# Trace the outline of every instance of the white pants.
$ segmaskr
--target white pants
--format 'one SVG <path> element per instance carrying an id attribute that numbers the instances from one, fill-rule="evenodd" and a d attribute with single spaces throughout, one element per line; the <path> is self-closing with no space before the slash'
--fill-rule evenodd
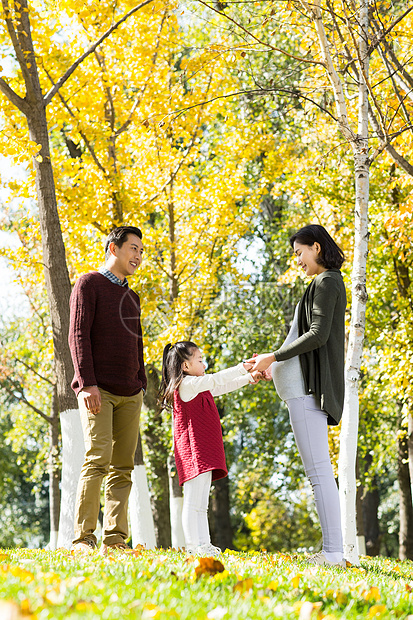
<path id="1" fill-rule="evenodd" d="M 212 471 L 201 474 L 183 484 L 183 494 L 184 498 L 183 502 L 182 521 L 186 548 L 193 547 L 210 543 L 210 537 L 208 521 L 208 508 L 209 496 L 212 479 Z"/>
<path id="2" fill-rule="evenodd" d="M 328 442 L 327 414 L 321 410 L 317 400 L 313 395 L 286 400 L 289 411 L 291 424 L 299 452 L 304 466 L 305 472 L 310 480 L 314 494 L 317 512 L 320 520 L 323 538 L 323 551 L 330 552 L 343 552 L 339 495 L 330 460 Z"/>

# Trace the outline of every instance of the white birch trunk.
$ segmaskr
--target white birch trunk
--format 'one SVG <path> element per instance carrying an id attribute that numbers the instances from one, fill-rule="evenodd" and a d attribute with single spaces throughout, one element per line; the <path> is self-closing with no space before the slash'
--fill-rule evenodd
<path id="1" fill-rule="evenodd" d="M 78 409 L 66 410 L 60 414 L 62 441 L 62 463 L 61 486 L 61 503 L 59 525 L 59 531 L 57 541 L 57 547 L 63 547 L 70 548 L 74 537 L 74 516 L 77 487 L 81 469 L 84 461 L 85 449 L 79 411 Z"/>
<path id="2" fill-rule="evenodd" d="M 368 209 L 369 187 L 368 132 L 368 90 L 364 78 L 368 78 L 368 64 L 369 58 L 367 52 L 368 14 L 368 0 L 361 0 L 359 15 L 359 95 L 358 136 L 353 144 L 355 167 L 355 182 L 356 194 L 354 252 L 352 274 L 352 293 L 351 322 L 346 364 L 346 390 L 340 441 L 339 472 L 340 502 L 344 544 L 344 557 L 354 564 L 359 564 L 356 525 L 356 461 L 359 413 L 358 383 L 362 359 L 365 324 L 365 314 L 367 298 L 366 285 L 366 269 L 368 249 Z"/>
<path id="3" fill-rule="evenodd" d="M 185 548 L 185 540 L 182 523 L 183 497 L 174 497 L 170 495 L 170 512 L 172 547 L 177 550 Z"/>
<path id="4" fill-rule="evenodd" d="M 154 549 L 156 546 L 156 540 L 154 523 L 147 480 L 146 469 L 144 465 L 135 465 L 132 474 L 132 487 L 129 499 L 129 505 L 131 526 L 132 544 L 134 548 L 138 545 L 143 545 L 148 549 Z"/>
<path id="5" fill-rule="evenodd" d="M 369 167 L 368 152 L 368 89 L 364 78 L 368 79 L 368 0 L 360 0 L 358 22 L 359 26 L 358 61 L 359 80 L 358 129 L 357 136 L 352 130 L 348 119 L 347 106 L 342 82 L 335 68 L 323 20 L 320 0 L 314 0 L 311 4 L 301 0 L 302 4 L 311 16 L 315 26 L 325 69 L 333 88 L 339 125 L 340 129 L 353 148 L 355 165 L 355 183 L 356 193 L 354 253 L 352 275 L 352 305 L 350 334 L 346 365 L 346 388 L 340 444 L 339 471 L 341 514 L 344 544 L 344 557 L 355 565 L 359 563 L 357 547 L 356 514 L 356 461 L 359 407 L 358 394 L 358 382 L 362 356 L 365 322 L 365 311 L 367 298 L 366 287 L 366 272 L 368 233 Z"/>

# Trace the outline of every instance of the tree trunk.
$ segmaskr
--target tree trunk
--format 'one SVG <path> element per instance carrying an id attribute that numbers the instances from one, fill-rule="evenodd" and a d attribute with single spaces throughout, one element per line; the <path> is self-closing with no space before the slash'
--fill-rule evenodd
<path id="1" fill-rule="evenodd" d="M 59 433 L 60 429 L 59 420 L 59 412 L 57 398 L 57 391 L 54 387 L 52 401 L 52 422 L 49 427 L 50 446 L 49 459 L 49 499 L 50 521 L 50 540 L 49 545 L 51 549 L 56 549 L 58 536 L 59 524 L 60 502 L 60 471 L 57 462 L 59 454 Z"/>
<path id="2" fill-rule="evenodd" d="M 367 556 L 378 556 L 380 552 L 381 541 L 380 528 L 378 516 L 378 510 L 380 503 L 380 498 L 379 491 L 375 483 L 375 477 L 373 480 L 373 488 L 370 490 L 366 490 L 363 496 L 362 503 L 363 517 L 365 536 L 366 550 Z"/>
<path id="3" fill-rule="evenodd" d="M 168 458 L 169 489 L 170 511 L 171 533 L 172 547 L 175 549 L 185 548 L 185 540 L 182 523 L 183 495 L 182 487 L 180 486 L 176 468 L 174 454 L 170 454 Z"/>
<path id="4" fill-rule="evenodd" d="M 139 545 L 143 545 L 148 549 L 152 549 L 156 547 L 155 531 L 147 478 L 143 455 L 141 436 L 139 433 L 138 443 L 134 460 L 134 469 L 132 473 L 132 486 L 129 501 L 132 542 L 133 547 Z"/>
<path id="5" fill-rule="evenodd" d="M 399 535 L 399 556 L 401 560 L 409 559 L 413 559 L 413 515 L 412 496 L 408 457 L 408 438 L 405 429 L 400 429 L 398 439 L 398 471 L 399 493 L 400 528 Z"/>
<path id="6" fill-rule="evenodd" d="M 411 483 L 413 484 L 413 417 L 411 413 L 409 413 L 408 418 L 408 435 L 407 440 L 408 450 L 408 454 L 409 470 Z"/>
<path id="7" fill-rule="evenodd" d="M 42 101 L 28 118 L 30 139 L 43 146 L 40 152 L 42 162 L 34 161 L 36 172 L 36 186 L 41 230 L 43 259 L 46 289 L 48 297 L 52 327 L 57 385 L 60 412 L 77 408 L 77 402 L 74 394 L 70 386 L 73 376 L 73 366 L 68 344 L 69 322 L 70 318 L 69 309 L 69 302 L 71 291 L 71 286 L 66 262 L 65 251 L 57 208 L 55 189 L 50 153 L 46 114 Z"/>
<path id="8" fill-rule="evenodd" d="M 350 333 L 346 364 L 346 389 L 340 443 L 339 468 L 340 494 L 344 549 L 344 557 L 355 565 L 359 563 L 357 548 L 355 507 L 356 501 L 356 480 L 355 469 L 357 449 L 358 424 L 359 414 L 358 383 L 361 365 L 365 325 L 365 312 L 367 299 L 366 284 L 366 268 L 368 249 L 368 211 L 369 189 L 368 128 L 368 92 L 365 79 L 368 75 L 368 0 L 362 0 L 359 13 L 359 54 L 360 58 L 359 79 L 359 105 L 358 134 L 353 143 L 354 154 L 356 195 L 354 253 L 352 275 L 352 301 Z"/>
<path id="9" fill-rule="evenodd" d="M 74 372 L 68 343 L 69 321 L 69 303 L 71 288 L 65 255 L 65 251 L 57 208 L 55 189 L 50 153 L 47 123 L 44 105 L 42 100 L 28 118 L 30 139 L 43 146 L 40 152 L 42 162 L 34 161 L 36 172 L 36 185 L 42 240 L 42 246 L 45 280 L 52 326 L 58 403 L 63 425 L 63 417 L 79 417 L 76 398 L 70 386 Z M 63 536 L 59 538 L 60 546 L 68 546 L 73 538 L 73 527 L 75 491 L 84 455 L 84 449 L 72 451 L 62 445 L 62 475 L 60 526 L 63 530 Z M 69 441 L 70 445 L 83 444 L 79 418 L 79 424 L 69 423 L 66 433 L 62 433 L 62 442 Z M 67 432 L 76 431 L 74 436 L 68 437 Z M 70 463 L 65 461 L 66 457 L 70 459 Z M 79 456 L 79 462 L 74 461 Z"/>
<path id="10" fill-rule="evenodd" d="M 214 482 L 211 498 L 211 535 L 212 543 L 223 550 L 227 549 L 233 549 L 233 531 L 230 519 L 230 504 L 229 481 L 228 476 Z"/>
<path id="11" fill-rule="evenodd" d="M 365 532 L 364 524 L 363 519 L 362 501 L 363 495 L 363 486 L 360 481 L 359 463 L 359 459 L 357 457 L 356 464 L 356 474 L 359 481 L 357 486 L 356 495 L 356 520 L 357 542 L 357 546 L 359 554 L 366 555 Z"/>
<path id="12" fill-rule="evenodd" d="M 148 381 L 147 390 L 144 401 L 148 411 L 148 422 L 145 434 L 145 440 L 148 450 L 148 455 L 152 477 L 151 486 L 151 494 L 157 546 L 167 548 L 171 546 L 171 536 L 169 490 L 166 442 L 164 434 L 162 413 L 157 403 L 157 399 L 159 391 L 159 378 L 155 367 L 148 365 L 146 371 Z"/>

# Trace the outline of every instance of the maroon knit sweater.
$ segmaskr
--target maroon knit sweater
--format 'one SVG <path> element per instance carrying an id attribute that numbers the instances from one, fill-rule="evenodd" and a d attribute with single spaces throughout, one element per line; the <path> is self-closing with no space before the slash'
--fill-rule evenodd
<path id="1" fill-rule="evenodd" d="M 137 394 L 142 388 L 146 389 L 146 377 L 144 367 L 142 334 L 140 320 L 140 301 L 138 295 L 131 290 L 113 283 L 106 277 L 98 272 L 92 272 L 80 277 L 73 288 L 70 301 L 70 319 L 69 342 L 75 373 L 71 386 L 77 395 L 83 387 L 95 385 L 115 395 L 130 396 Z"/>

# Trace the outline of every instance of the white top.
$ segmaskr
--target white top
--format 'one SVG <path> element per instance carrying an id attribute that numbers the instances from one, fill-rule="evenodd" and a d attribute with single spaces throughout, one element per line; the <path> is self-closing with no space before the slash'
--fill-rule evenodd
<path id="1" fill-rule="evenodd" d="M 213 396 L 217 396 L 234 391 L 250 383 L 253 378 L 245 369 L 242 362 L 236 366 L 225 369 L 216 373 L 199 376 L 186 375 L 179 387 L 179 395 L 184 402 L 189 402 L 200 393 L 206 391 L 210 391 Z"/>
<path id="2" fill-rule="evenodd" d="M 305 386 L 298 354 L 289 359 L 279 362 L 277 361 L 272 364 L 272 376 L 277 393 L 282 400 L 286 401 L 292 398 L 297 398 L 306 396 Z M 286 345 L 298 338 L 298 308 L 299 304 L 296 305 L 293 320 L 288 334 L 283 344 Z"/>

